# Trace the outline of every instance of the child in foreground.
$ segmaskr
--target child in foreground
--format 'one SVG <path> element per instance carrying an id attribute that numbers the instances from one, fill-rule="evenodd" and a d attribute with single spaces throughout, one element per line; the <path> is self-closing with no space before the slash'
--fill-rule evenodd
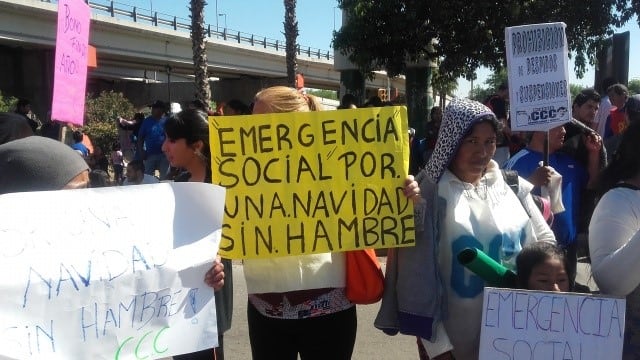
<path id="1" fill-rule="evenodd" d="M 522 250 L 518 255 L 516 259 L 516 265 L 519 287 L 523 289 L 562 292 L 571 292 L 573 287 L 570 283 L 571 274 L 567 272 L 568 267 L 567 259 L 563 251 L 556 244 L 545 242 L 537 242 L 526 246 Z"/>
<path id="2" fill-rule="evenodd" d="M 530 243 L 522 248 L 516 259 L 516 264 L 518 283 L 518 287 L 522 289 L 561 292 L 568 292 L 572 290 L 570 282 L 570 274 L 567 273 L 567 259 L 562 249 L 557 246 L 556 244 L 544 241 Z M 418 339 L 419 356 L 420 360 L 429 360 L 426 351 Z"/>

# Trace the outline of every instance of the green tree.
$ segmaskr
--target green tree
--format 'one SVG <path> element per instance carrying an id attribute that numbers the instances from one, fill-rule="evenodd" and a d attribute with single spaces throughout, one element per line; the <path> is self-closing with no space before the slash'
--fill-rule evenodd
<path id="1" fill-rule="evenodd" d="M 632 0 L 630 1 L 620 1 L 621 4 L 619 5 L 618 10 L 620 11 L 621 15 L 619 23 L 620 26 L 624 25 L 628 21 L 634 18 L 635 16 L 639 26 L 640 26 L 640 0 Z"/>
<path id="2" fill-rule="evenodd" d="M 86 99 L 85 112 L 85 124 L 83 131 L 90 136 L 93 144 L 101 147 L 105 153 L 109 152 L 112 146 L 118 139 L 118 134 L 116 121 L 118 117 L 132 118 L 134 114 L 134 108 L 130 101 L 124 97 L 122 93 L 118 93 L 113 91 L 102 91 L 99 96 L 94 98 L 89 94 Z"/>
<path id="3" fill-rule="evenodd" d="M 603 37 L 613 33 L 613 27 L 620 24 L 621 16 L 617 10 L 627 8 L 626 0 L 605 0 L 596 2 L 541 0 L 525 2 L 513 0 L 506 0 L 498 2 L 470 2 L 463 0 L 435 1 L 407 0 L 387 0 L 382 2 L 373 0 L 338 0 L 339 7 L 347 13 L 349 22 L 334 34 L 334 47 L 349 57 L 351 61 L 366 72 L 383 68 L 392 76 L 403 73 L 408 60 L 415 61 L 426 58 L 431 60 L 442 59 L 440 68 L 443 73 L 451 73 L 455 77 L 470 74 L 482 65 L 496 69 L 505 67 L 504 26 L 561 21 L 567 23 L 567 36 L 569 47 L 576 59 L 576 71 L 582 75 L 588 62 L 595 62 L 595 50 L 599 48 Z"/>
<path id="4" fill-rule="evenodd" d="M 316 90 L 311 90 L 307 91 L 307 93 L 314 96 L 323 98 L 327 99 L 338 100 L 337 93 L 338 92 L 331 90 L 327 90 L 320 89 Z"/>
<path id="5" fill-rule="evenodd" d="M 458 86 L 457 79 L 451 78 L 445 75 L 441 75 L 437 69 L 433 74 L 432 83 L 433 93 L 439 95 L 440 101 L 439 106 L 444 109 L 447 96 L 452 95 L 456 91 Z"/>
<path id="6" fill-rule="evenodd" d="M 575 58 L 576 72 L 580 77 L 584 72 L 587 63 L 594 63 L 596 50 L 600 48 L 603 37 L 613 34 L 613 27 L 619 25 L 621 20 L 620 12 L 628 6 L 626 0 L 610 0 L 594 1 L 568 0 L 560 2 L 553 0 L 520 1 L 508 0 L 490 2 L 458 0 L 436 1 L 412 0 L 338 0 L 339 7 L 345 12 L 349 20 L 339 31 L 334 32 L 333 46 L 365 73 L 384 68 L 390 76 L 406 73 L 407 65 L 423 60 L 432 61 L 441 60 L 439 70 L 451 77 L 468 76 L 481 66 L 497 69 L 504 68 L 506 61 L 504 41 L 504 26 L 563 21 L 567 26 L 567 37 L 570 50 Z M 407 95 L 418 90 L 409 88 L 411 79 L 407 76 Z"/>
<path id="7" fill-rule="evenodd" d="M 208 73 L 208 67 L 206 49 L 206 43 L 204 15 L 204 9 L 206 5 L 206 1 L 202 0 L 190 0 L 191 24 L 191 33 L 193 58 L 196 93 L 196 97 L 205 104 L 209 104 L 211 96 Z"/>
<path id="8" fill-rule="evenodd" d="M 18 99 L 14 97 L 10 96 L 3 96 L 1 91 L 0 94 L 0 112 L 10 112 L 15 110 Z"/>
<path id="9" fill-rule="evenodd" d="M 469 98 L 476 101 L 483 102 L 489 97 L 496 92 L 489 88 L 482 87 L 478 85 L 474 87 L 474 88 L 470 90 Z"/>
<path id="10" fill-rule="evenodd" d="M 296 17 L 296 0 L 284 0 L 285 13 L 284 26 L 284 32 L 286 44 L 285 48 L 286 54 L 287 83 L 292 87 L 296 87 L 297 59 L 297 37 L 299 33 L 298 28 L 298 23 Z"/>
<path id="11" fill-rule="evenodd" d="M 506 68 L 502 68 L 488 76 L 484 83 L 488 86 L 488 89 L 494 93 L 497 92 L 498 88 L 503 84 L 508 84 L 508 74 Z"/>
<path id="12" fill-rule="evenodd" d="M 570 84 L 569 87 L 571 98 L 572 99 L 574 99 L 576 95 L 586 88 L 582 85 L 576 84 Z"/>
<path id="13" fill-rule="evenodd" d="M 489 97 L 497 92 L 500 85 L 508 83 L 508 75 L 506 69 L 502 68 L 497 71 L 489 75 L 484 82 L 485 87 L 480 86 L 476 86 L 470 91 L 469 98 L 481 102 L 483 102 Z"/>
<path id="14" fill-rule="evenodd" d="M 628 89 L 631 95 L 636 94 L 640 94 L 640 78 L 635 78 L 628 81 Z"/>

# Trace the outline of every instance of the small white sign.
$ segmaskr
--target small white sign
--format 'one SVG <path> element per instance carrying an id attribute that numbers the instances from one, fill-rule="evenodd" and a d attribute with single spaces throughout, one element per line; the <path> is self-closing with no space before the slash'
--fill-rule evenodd
<path id="1" fill-rule="evenodd" d="M 225 196 L 224 188 L 208 184 L 194 183 L 166 184 L 7 194 L 0 196 L 0 319 L 0 358 L 24 359 L 154 359 L 210 348 L 217 345 L 217 328 L 214 293 L 204 282 L 204 277 L 218 251 Z"/>
<path id="2" fill-rule="evenodd" d="M 625 299 L 584 294 L 504 289 L 486 287 L 484 293 L 479 359 L 484 360 L 507 359 L 529 359 L 533 360 L 576 359 L 584 360 L 621 359 L 623 346 L 625 321 Z"/>
<path id="3" fill-rule="evenodd" d="M 571 121 L 571 96 L 569 91 L 568 48 L 564 23 L 547 23 L 510 27 L 505 28 L 507 61 L 509 88 L 511 129 L 515 131 L 545 131 Z"/>

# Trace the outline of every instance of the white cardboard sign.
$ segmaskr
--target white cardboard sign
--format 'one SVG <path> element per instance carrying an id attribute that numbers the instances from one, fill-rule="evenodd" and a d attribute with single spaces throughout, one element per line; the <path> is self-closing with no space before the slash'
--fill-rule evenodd
<path id="1" fill-rule="evenodd" d="M 504 289 L 486 287 L 484 291 L 484 296 L 480 344 L 480 360 L 511 359 L 550 360 L 557 359 L 578 359 L 582 360 L 611 359 L 620 359 L 622 355 L 625 315 L 625 299 L 584 294 Z"/>
<path id="2" fill-rule="evenodd" d="M 204 283 L 204 276 L 218 250 L 225 195 L 224 189 L 210 184 L 183 183 L 8 194 L 0 196 L 0 333 L 0 358 L 27 359 L 153 359 L 210 348 L 217 345 L 217 325 L 213 290 Z"/>
<path id="3" fill-rule="evenodd" d="M 569 90 L 568 49 L 564 23 L 548 23 L 509 27 L 505 28 L 509 92 L 511 128 L 515 131 L 545 131 L 571 121 L 571 96 Z"/>

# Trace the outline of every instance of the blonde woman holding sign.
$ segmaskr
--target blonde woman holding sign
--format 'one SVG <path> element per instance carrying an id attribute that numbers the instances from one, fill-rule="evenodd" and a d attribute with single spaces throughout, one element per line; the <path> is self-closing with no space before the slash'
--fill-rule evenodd
<path id="1" fill-rule="evenodd" d="M 350 359 L 352 354 L 355 341 L 357 324 L 355 306 L 345 297 L 344 280 L 346 271 L 344 253 L 325 253 L 318 254 L 261 259 L 248 259 L 244 261 L 244 270 L 249 297 L 247 315 L 253 360 L 267 359 L 296 360 L 299 354 L 301 359 Z M 265 89 L 256 95 L 253 110 L 254 114 L 297 112 L 319 111 L 319 107 L 312 96 L 305 95 L 291 88 L 278 86 Z M 419 190 L 413 178 L 408 178 L 405 187 L 405 195 L 417 198 Z"/>

